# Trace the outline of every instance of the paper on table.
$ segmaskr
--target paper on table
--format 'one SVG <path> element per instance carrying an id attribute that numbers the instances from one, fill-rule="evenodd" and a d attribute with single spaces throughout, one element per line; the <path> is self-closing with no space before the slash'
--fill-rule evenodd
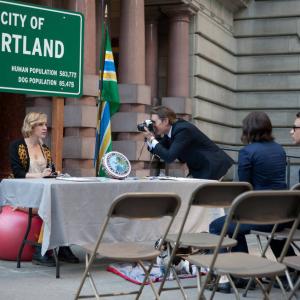
<path id="1" fill-rule="evenodd" d="M 58 177 L 60 176 L 56 177 L 56 180 L 72 181 L 75 182 L 103 182 L 107 181 L 112 180 L 112 179 L 104 177 Z"/>
<path id="2" fill-rule="evenodd" d="M 164 176 L 151 176 L 153 177 L 148 177 L 148 179 L 153 180 L 163 180 L 180 181 L 206 181 L 204 182 L 211 181 L 215 181 L 217 180 L 200 179 L 196 178 L 184 177 L 180 177 Z"/>

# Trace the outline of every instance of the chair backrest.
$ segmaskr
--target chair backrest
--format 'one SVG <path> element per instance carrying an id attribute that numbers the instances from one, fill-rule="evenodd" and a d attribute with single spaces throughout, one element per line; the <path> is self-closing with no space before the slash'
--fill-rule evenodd
<path id="1" fill-rule="evenodd" d="M 245 192 L 252 190 L 252 186 L 246 182 L 219 182 L 207 182 L 199 186 L 192 194 L 189 203 L 188 207 L 183 218 L 182 223 L 178 232 L 176 243 L 178 245 L 186 222 L 192 206 L 217 207 L 221 208 L 230 207 L 234 199 L 239 195 Z"/>
<path id="2" fill-rule="evenodd" d="M 180 198 L 177 194 L 173 193 L 142 193 L 136 192 L 134 193 L 126 193 L 119 196 L 115 199 L 108 213 L 108 216 L 115 217 L 119 217 L 131 219 L 141 219 L 158 218 L 166 216 L 172 216 L 176 215 L 181 204 Z"/>
<path id="3" fill-rule="evenodd" d="M 296 184 L 289 189 L 291 190 L 300 190 L 300 183 L 298 183 Z"/>
<path id="4" fill-rule="evenodd" d="M 228 227 L 232 221 L 238 223 L 233 236 L 234 239 L 238 231 L 239 224 L 276 224 L 294 221 L 288 237 L 285 244 L 278 261 L 281 262 L 286 253 L 292 237 L 299 223 L 300 217 L 300 191 L 278 190 L 276 191 L 250 191 L 242 194 L 236 197 L 231 206 L 223 226 L 218 245 L 215 249 L 213 259 L 211 260 L 210 269 L 212 269 L 215 263 L 223 241 L 227 233 Z M 272 233 L 276 230 L 273 228 Z"/>
<path id="5" fill-rule="evenodd" d="M 252 190 L 252 186 L 246 182 L 209 182 L 202 185 L 197 188 L 193 193 L 190 200 L 190 205 L 195 205 L 211 207 L 230 207 L 234 199 L 239 195 L 245 192 Z"/>
<path id="6" fill-rule="evenodd" d="M 250 224 L 278 224 L 292 221 L 299 217 L 300 209 L 300 191 L 291 191 L 287 190 L 281 191 L 251 191 L 238 196 L 234 201 L 228 213 L 232 220 L 239 223 Z"/>

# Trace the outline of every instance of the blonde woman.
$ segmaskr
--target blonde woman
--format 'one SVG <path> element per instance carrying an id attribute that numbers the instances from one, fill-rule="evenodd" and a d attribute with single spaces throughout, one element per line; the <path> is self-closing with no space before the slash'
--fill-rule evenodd
<path id="1" fill-rule="evenodd" d="M 50 150 L 43 142 L 47 134 L 47 118 L 46 114 L 38 112 L 30 112 L 25 117 L 22 129 L 23 138 L 12 142 L 10 146 L 10 159 L 12 172 L 15 178 L 40 178 L 49 176 L 55 172 L 55 168 L 52 162 Z M 41 247 L 36 247 L 36 250 L 31 261 L 35 264 L 50 266 L 55 266 L 55 262 L 53 257 L 47 254 L 43 256 L 41 254 Z M 58 255 L 60 260 L 73 263 L 77 263 L 79 262 L 78 258 L 74 256 L 69 247 L 60 247 Z M 42 229 L 39 240 L 40 244 L 42 241 Z"/>

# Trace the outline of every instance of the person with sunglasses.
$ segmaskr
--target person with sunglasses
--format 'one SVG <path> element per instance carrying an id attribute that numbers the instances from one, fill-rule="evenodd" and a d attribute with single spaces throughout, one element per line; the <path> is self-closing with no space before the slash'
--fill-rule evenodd
<path id="1" fill-rule="evenodd" d="M 296 120 L 295 118 L 294 124 L 290 132 L 293 142 L 298 145 L 300 144 L 300 113 L 299 111 L 296 115 Z M 299 177 L 299 182 L 300 180 L 300 176 Z M 298 174 L 300 175 L 300 173 Z"/>

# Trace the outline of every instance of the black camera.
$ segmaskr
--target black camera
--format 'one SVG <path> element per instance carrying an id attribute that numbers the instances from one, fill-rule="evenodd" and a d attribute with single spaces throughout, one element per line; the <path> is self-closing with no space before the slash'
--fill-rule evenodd
<path id="1" fill-rule="evenodd" d="M 144 132 L 145 130 L 144 126 L 145 127 L 151 132 L 154 132 L 154 126 L 153 126 L 155 122 L 151 120 L 145 120 L 143 123 L 139 124 L 137 124 L 137 127 L 138 131 Z"/>

